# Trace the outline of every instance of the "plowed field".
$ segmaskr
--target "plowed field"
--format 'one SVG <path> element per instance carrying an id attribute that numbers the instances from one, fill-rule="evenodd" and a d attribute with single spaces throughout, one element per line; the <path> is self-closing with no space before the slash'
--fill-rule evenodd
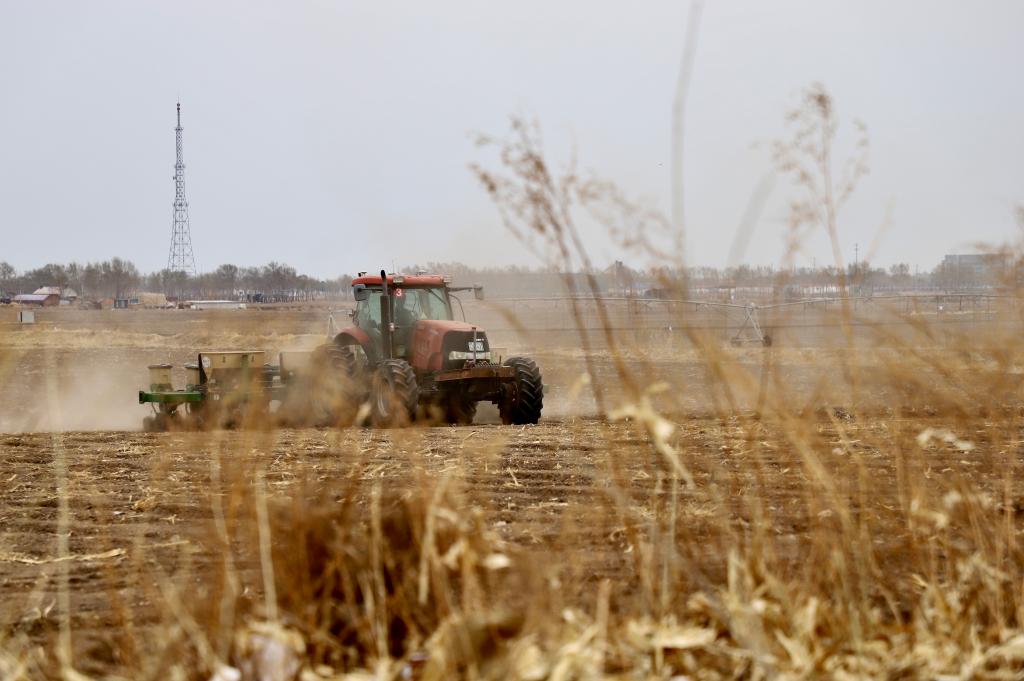
<path id="1" fill-rule="evenodd" d="M 900 557 L 915 540 L 902 515 L 922 488 L 935 498 L 969 485 L 1007 504 L 1007 522 L 1017 528 L 1023 496 L 1018 445 L 990 432 L 992 420 L 1016 411 L 1017 382 L 983 400 L 965 394 L 954 410 L 956 433 L 970 448 L 942 436 L 921 443 L 929 457 L 906 459 L 901 450 L 927 429 L 949 427 L 949 390 L 931 393 L 921 387 L 950 380 L 943 369 L 971 359 L 951 355 L 939 363 L 926 360 L 943 352 L 941 343 L 922 344 L 921 385 L 893 381 L 888 366 L 898 359 L 877 348 L 858 358 L 856 386 L 832 349 L 794 344 L 770 350 L 726 347 L 720 365 L 670 342 L 630 347 L 624 358 L 641 390 L 661 381 L 667 385 L 650 399 L 664 407 L 675 429 L 666 439 L 693 480 L 693 487 L 672 482 L 670 459 L 654 446 L 641 418 L 616 423 L 599 417 L 588 384 L 598 384 L 610 411 L 626 400 L 613 360 L 598 350 L 587 356 L 578 346 L 495 338 L 537 356 L 546 375 L 546 417 L 538 426 L 504 427 L 485 409 L 473 426 L 327 430 L 232 431 L 148 434 L 136 431 L 146 410 L 133 402 L 149 362 L 183 363 L 204 347 L 289 349 L 317 344 L 322 314 L 251 313 L 188 318 L 188 331 L 169 324 L 146 333 L 146 320 L 107 329 L 87 327 L 81 318 L 57 319 L 33 329 L 8 329 L 0 338 L 0 425 L 0 548 L 0 629 L 40 641 L 55 635 L 63 583 L 83 669 L 104 670 L 120 665 L 110 632 L 166 625 L 175 616 L 165 607 L 169 594 L 201 599 L 206 584 L 224 567 L 216 508 L 226 508 L 228 534 L 249 531 L 244 517 L 230 514 L 232 490 L 262 474 L 271 500 L 329 497 L 334 489 L 408 491 L 428 479 L 457 487 L 465 505 L 559 589 L 566 604 L 592 604 L 600 581 L 613 580 L 612 607 L 622 611 L 648 611 L 651 535 L 668 530 L 690 538 L 681 549 L 692 572 L 680 578 L 698 588 L 723 581 L 729 547 L 748 542 L 751 524 L 769 521 L 773 545 L 794 577 L 815 569 L 805 539 L 814 529 L 837 521 L 816 495 L 813 471 L 825 470 L 872 537 L 870 549 L 881 569 L 912 576 Z M 808 415 L 801 423 L 821 445 L 813 465 L 783 432 L 787 424 L 758 411 L 758 404 L 785 393 Z M 242 552 L 233 559 L 245 589 L 262 590 L 257 557 Z M 1007 370 L 979 361 L 972 371 L 975 378 Z M 281 314 L 268 326 L 252 316 Z M 855 408 L 879 418 L 855 417 Z"/>

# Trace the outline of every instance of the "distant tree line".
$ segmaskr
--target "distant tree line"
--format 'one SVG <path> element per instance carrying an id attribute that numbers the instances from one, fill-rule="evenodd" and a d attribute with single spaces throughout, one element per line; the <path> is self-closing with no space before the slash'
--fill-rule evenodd
<path id="1" fill-rule="evenodd" d="M 638 297 L 661 297 L 683 294 L 705 296 L 717 289 L 760 289 L 793 296 L 836 294 L 839 271 L 835 266 L 795 268 L 744 265 L 728 268 L 699 267 L 677 268 L 633 268 L 621 262 L 589 272 L 564 273 L 555 268 L 531 268 L 519 266 L 474 268 L 461 263 L 430 263 L 405 268 L 406 272 L 424 271 L 449 273 L 457 285 L 481 284 L 490 297 L 540 297 L 564 295 L 568 292 L 589 296 L 592 280 L 603 294 Z M 908 263 L 898 263 L 885 268 L 874 266 L 867 262 L 851 263 L 844 270 L 846 283 L 853 293 L 869 294 L 873 292 L 921 290 L 976 290 L 1015 285 L 1017 271 L 1012 262 L 995 257 L 986 259 L 986 265 L 966 267 L 941 263 L 931 271 L 915 272 Z"/>
<path id="2" fill-rule="evenodd" d="M 64 289 L 70 288 L 80 295 L 89 292 L 96 297 L 119 297 L 134 292 L 137 288 L 141 277 L 136 266 L 131 262 L 116 257 L 109 260 L 95 263 L 82 264 L 75 262 L 64 264 L 50 263 L 38 268 L 19 272 L 7 262 L 0 262 L 0 289 L 9 294 L 30 293 L 41 287 L 48 286 Z"/>
<path id="3" fill-rule="evenodd" d="M 299 273 L 293 267 L 273 261 L 263 266 L 247 267 L 225 264 L 208 273 L 190 276 L 185 273 L 166 270 L 144 274 L 131 262 L 120 258 L 113 258 L 106 261 L 82 264 L 75 262 L 65 264 L 51 263 L 41 267 L 20 272 L 8 263 L 0 261 L 0 291 L 10 295 L 32 292 L 45 285 L 74 290 L 82 299 L 124 298 L 143 292 L 163 293 L 171 298 L 192 299 L 245 299 L 262 302 L 309 300 L 347 295 L 350 279 L 347 275 L 331 280 L 320 279 Z"/>
<path id="4" fill-rule="evenodd" d="M 166 269 L 146 275 L 139 284 L 147 291 L 162 292 L 168 295 L 189 298 L 245 300 L 249 302 L 291 302 L 344 297 L 349 295 L 351 277 L 344 275 L 331 279 L 322 279 L 299 273 L 295 268 L 283 263 L 272 261 L 266 265 L 248 267 L 231 264 L 220 265 L 214 271 L 193 276 Z"/>
<path id="5" fill-rule="evenodd" d="M 770 266 L 663 268 L 632 268 L 622 262 L 588 272 L 563 273 L 554 267 L 531 268 L 526 266 L 474 267 L 458 262 L 432 262 L 402 268 L 403 273 L 429 272 L 450 275 L 455 285 L 482 285 L 490 298 L 563 296 L 567 293 L 590 295 L 592 282 L 605 295 L 644 297 L 673 295 L 688 291 L 698 295 L 711 295 L 715 290 L 751 288 L 796 295 L 834 292 L 839 272 L 834 266 L 784 269 Z M 117 257 L 102 262 L 88 263 L 49 264 L 20 273 L 8 263 L 0 261 L 0 291 L 9 295 L 28 293 L 46 285 L 74 289 L 83 300 L 129 297 L 140 292 L 163 293 L 173 299 L 224 299 L 254 302 L 285 302 L 349 298 L 351 276 L 346 274 L 328 280 L 298 273 L 294 267 L 273 261 L 261 266 L 220 265 L 213 271 L 193 276 L 168 270 L 142 274 L 132 262 Z M 899 263 L 883 269 L 863 262 L 849 264 L 844 271 L 849 287 L 860 292 L 918 289 L 941 290 L 971 290 L 1006 286 L 1016 281 L 1017 262 L 986 255 L 983 265 L 962 266 L 945 261 L 929 272 L 912 272 L 909 264 Z"/>

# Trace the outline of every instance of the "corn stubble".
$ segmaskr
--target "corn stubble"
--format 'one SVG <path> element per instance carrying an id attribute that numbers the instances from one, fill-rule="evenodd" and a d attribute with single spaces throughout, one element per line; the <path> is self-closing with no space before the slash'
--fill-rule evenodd
<path id="1" fill-rule="evenodd" d="M 210 468 L 194 498 L 210 514 L 194 521 L 201 540 L 196 557 L 165 565 L 135 551 L 109 568 L 147 594 L 154 612 L 147 622 L 137 622 L 121 588 L 109 592 L 113 626 L 94 649 L 73 648 L 71 627 L 11 629 L 0 647 L 0 678 L 268 679 L 702 679 L 767 678 L 1018 679 L 1024 669 L 1024 560 L 1019 543 L 1024 505 L 1019 469 L 1022 434 L 1020 307 L 1007 299 L 990 322 L 952 333 L 938 319 L 889 309 L 874 312 L 891 323 L 859 331 L 857 315 L 845 304 L 830 320 L 837 331 L 832 376 L 846 393 L 837 403 L 833 385 L 791 385 L 778 348 L 758 349 L 756 362 L 737 362 L 738 351 L 695 331 L 686 333 L 714 387 L 707 413 L 687 414 L 679 389 L 650 381 L 645 351 L 617 337 L 598 302 L 596 333 L 573 303 L 588 372 L 572 390 L 591 390 L 604 419 L 567 419 L 559 424 L 551 471 L 513 470 L 503 446 L 519 433 L 477 441 L 467 428 L 455 457 L 435 466 L 430 431 L 414 428 L 371 437 L 394 448 L 396 473 L 372 462 L 358 443 L 335 437 L 334 446 L 356 448 L 345 470 L 331 477 L 309 470 L 289 476 L 274 431 L 230 438 L 213 432 Z M 567 271 L 589 265 L 572 210 L 587 207 L 600 220 L 644 228 L 650 215 L 599 182 L 549 173 L 534 127 L 516 120 L 510 140 L 497 142 L 504 174 L 474 168 L 511 227 Z M 544 515 L 519 536 L 507 532 L 517 513 L 497 490 L 544 486 Z M 801 139 L 828 140 L 833 109 L 812 89 L 807 110 L 827 116 L 824 139 L 801 127 Z M 798 208 L 836 234 L 835 206 Z M 187 455 L 170 435 L 164 437 L 154 465 Z M 664 225 L 657 219 L 647 238 L 623 234 L 624 247 L 650 248 Z M 607 356 L 615 381 L 595 382 L 597 354 Z M 589 457 L 565 472 L 557 445 Z M 685 298 L 685 279 L 665 278 Z"/>

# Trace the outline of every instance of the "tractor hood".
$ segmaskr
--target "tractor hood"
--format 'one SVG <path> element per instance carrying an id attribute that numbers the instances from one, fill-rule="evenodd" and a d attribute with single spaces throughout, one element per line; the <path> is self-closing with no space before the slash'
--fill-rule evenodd
<path id="1" fill-rule="evenodd" d="M 483 356 L 490 350 L 485 330 L 464 322 L 445 320 L 419 320 L 414 326 L 412 349 L 412 362 L 414 367 L 420 370 L 438 371 L 446 367 L 452 360 L 453 351 L 458 356 L 473 352 L 474 335 L 477 342 L 476 350 Z"/>

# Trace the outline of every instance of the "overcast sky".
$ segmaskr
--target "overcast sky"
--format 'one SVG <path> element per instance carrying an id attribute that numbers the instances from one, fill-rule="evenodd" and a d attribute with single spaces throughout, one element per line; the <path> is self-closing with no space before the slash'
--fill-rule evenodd
<path id="1" fill-rule="evenodd" d="M 225 262 L 259 264 L 276 259 L 321 276 L 404 263 L 450 260 L 481 264 L 537 263 L 505 230 L 466 166 L 481 157 L 472 134 L 505 132 L 511 112 L 538 118 L 555 155 L 574 145 L 581 164 L 668 212 L 670 202 L 671 111 L 689 7 L 687 2 L 601 2 L 565 0 L 395 2 L 382 0 L 301 2 L 4 0 L 0 5 L 0 205 L 0 256 L 20 269 L 49 262 L 127 256 L 146 271 L 165 267 L 170 239 L 175 101 L 182 100 L 187 188 L 193 242 L 201 271 Z M 1024 202 L 1024 2 L 708 0 L 703 7 L 686 127 L 687 250 L 690 263 L 723 266 L 748 199 L 773 166 L 763 143 L 781 134 L 783 114 L 806 84 L 821 80 L 834 95 L 847 140 L 854 116 L 868 124 L 871 147 L 870 172 L 840 220 L 846 258 L 880 240 L 872 261 L 882 264 L 904 261 L 930 270 L 944 253 L 1015 237 L 1014 206 Z M 754 230 L 745 259 L 758 264 L 779 263 L 783 250 L 789 184 L 779 180 Z M 830 259 L 826 240 L 808 242 L 801 263 Z M 618 255 L 605 237 L 588 234 L 597 261 Z"/>

